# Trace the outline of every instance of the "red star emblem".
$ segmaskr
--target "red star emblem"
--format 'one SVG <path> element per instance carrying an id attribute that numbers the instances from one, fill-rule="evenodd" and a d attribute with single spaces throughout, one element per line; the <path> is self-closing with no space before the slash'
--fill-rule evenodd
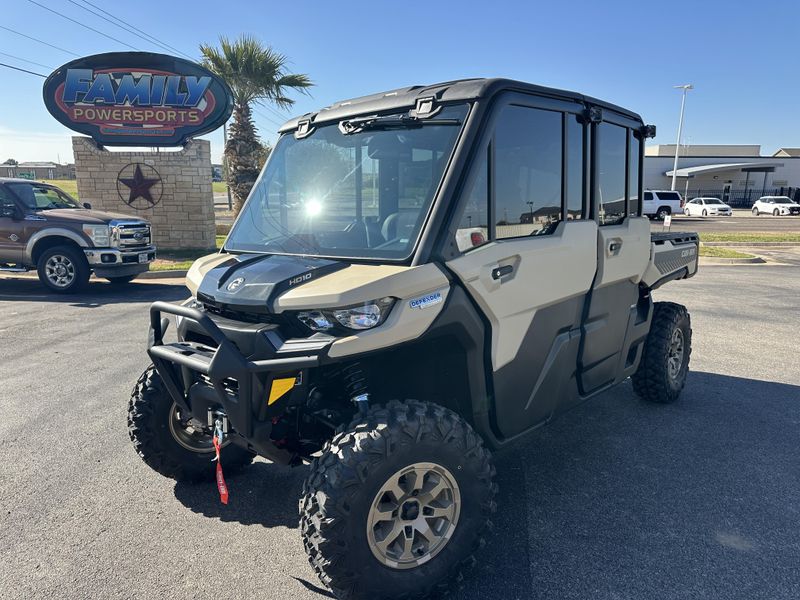
<path id="1" fill-rule="evenodd" d="M 161 180 L 159 179 L 152 179 L 144 177 L 139 164 L 137 164 L 134 173 L 133 178 L 119 178 L 119 181 L 130 189 L 128 204 L 132 204 L 136 199 L 141 197 L 151 205 L 156 203 L 153 199 L 149 189 Z"/>

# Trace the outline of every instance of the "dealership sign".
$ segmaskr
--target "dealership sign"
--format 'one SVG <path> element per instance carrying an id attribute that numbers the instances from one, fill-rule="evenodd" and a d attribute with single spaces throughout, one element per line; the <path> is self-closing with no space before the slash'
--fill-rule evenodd
<path id="1" fill-rule="evenodd" d="M 78 59 L 66 64 L 51 74 L 44 83 L 43 94 L 46 108 L 59 122 L 76 131 L 90 136 L 103 146 L 178 146 L 190 138 L 216 129 L 230 117 L 233 105 L 232 93 L 224 81 L 197 63 L 166 55 L 140 52 L 101 54 Z"/>

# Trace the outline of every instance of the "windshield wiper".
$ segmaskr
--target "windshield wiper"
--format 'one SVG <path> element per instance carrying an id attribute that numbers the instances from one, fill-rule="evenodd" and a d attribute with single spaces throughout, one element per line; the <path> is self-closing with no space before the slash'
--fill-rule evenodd
<path id="1" fill-rule="evenodd" d="M 344 135 L 348 135 L 364 131 L 375 130 L 400 129 L 413 129 L 431 125 L 448 126 L 457 126 L 462 124 L 458 119 L 421 119 L 417 117 L 405 115 L 388 115 L 386 116 L 375 116 L 344 120 L 339 123 L 339 129 Z"/>

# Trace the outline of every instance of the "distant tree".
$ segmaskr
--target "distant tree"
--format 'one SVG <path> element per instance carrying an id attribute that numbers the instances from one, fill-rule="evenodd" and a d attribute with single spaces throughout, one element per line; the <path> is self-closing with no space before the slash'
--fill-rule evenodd
<path id="1" fill-rule="evenodd" d="M 229 184 L 234 197 L 234 213 L 238 214 L 259 174 L 259 166 L 266 159 L 252 119 L 252 104 L 271 103 L 282 108 L 291 106 L 295 101 L 286 95 L 292 90 L 304 91 L 313 85 L 307 75 L 286 73 L 287 58 L 253 37 L 243 35 L 238 39 L 232 41 L 222 35 L 219 40 L 219 49 L 203 43 L 200 47 L 204 65 L 225 80 L 232 90 L 234 99 L 233 122 L 229 128 L 225 154 L 228 160 L 228 172 Z"/>
<path id="2" fill-rule="evenodd" d="M 12 158 L 8 158 L 4 163 L 1 164 L 6 165 L 16 166 L 19 164 L 17 160 Z"/>
<path id="3" fill-rule="evenodd" d="M 272 150 L 272 148 L 269 143 L 262 143 L 259 150 L 257 156 L 259 173 L 261 171 Z"/>

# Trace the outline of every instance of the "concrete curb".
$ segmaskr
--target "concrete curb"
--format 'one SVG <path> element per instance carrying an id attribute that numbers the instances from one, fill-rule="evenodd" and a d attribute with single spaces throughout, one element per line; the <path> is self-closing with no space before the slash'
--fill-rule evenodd
<path id="1" fill-rule="evenodd" d="M 730 258 L 708 257 L 700 257 L 699 262 L 699 266 L 719 266 L 742 265 L 767 264 L 767 261 L 760 257 L 744 258 Z"/>
<path id="2" fill-rule="evenodd" d="M 185 277 L 187 273 L 187 270 L 163 270 L 159 271 L 148 271 L 141 274 L 136 279 L 157 279 L 180 278 Z"/>

